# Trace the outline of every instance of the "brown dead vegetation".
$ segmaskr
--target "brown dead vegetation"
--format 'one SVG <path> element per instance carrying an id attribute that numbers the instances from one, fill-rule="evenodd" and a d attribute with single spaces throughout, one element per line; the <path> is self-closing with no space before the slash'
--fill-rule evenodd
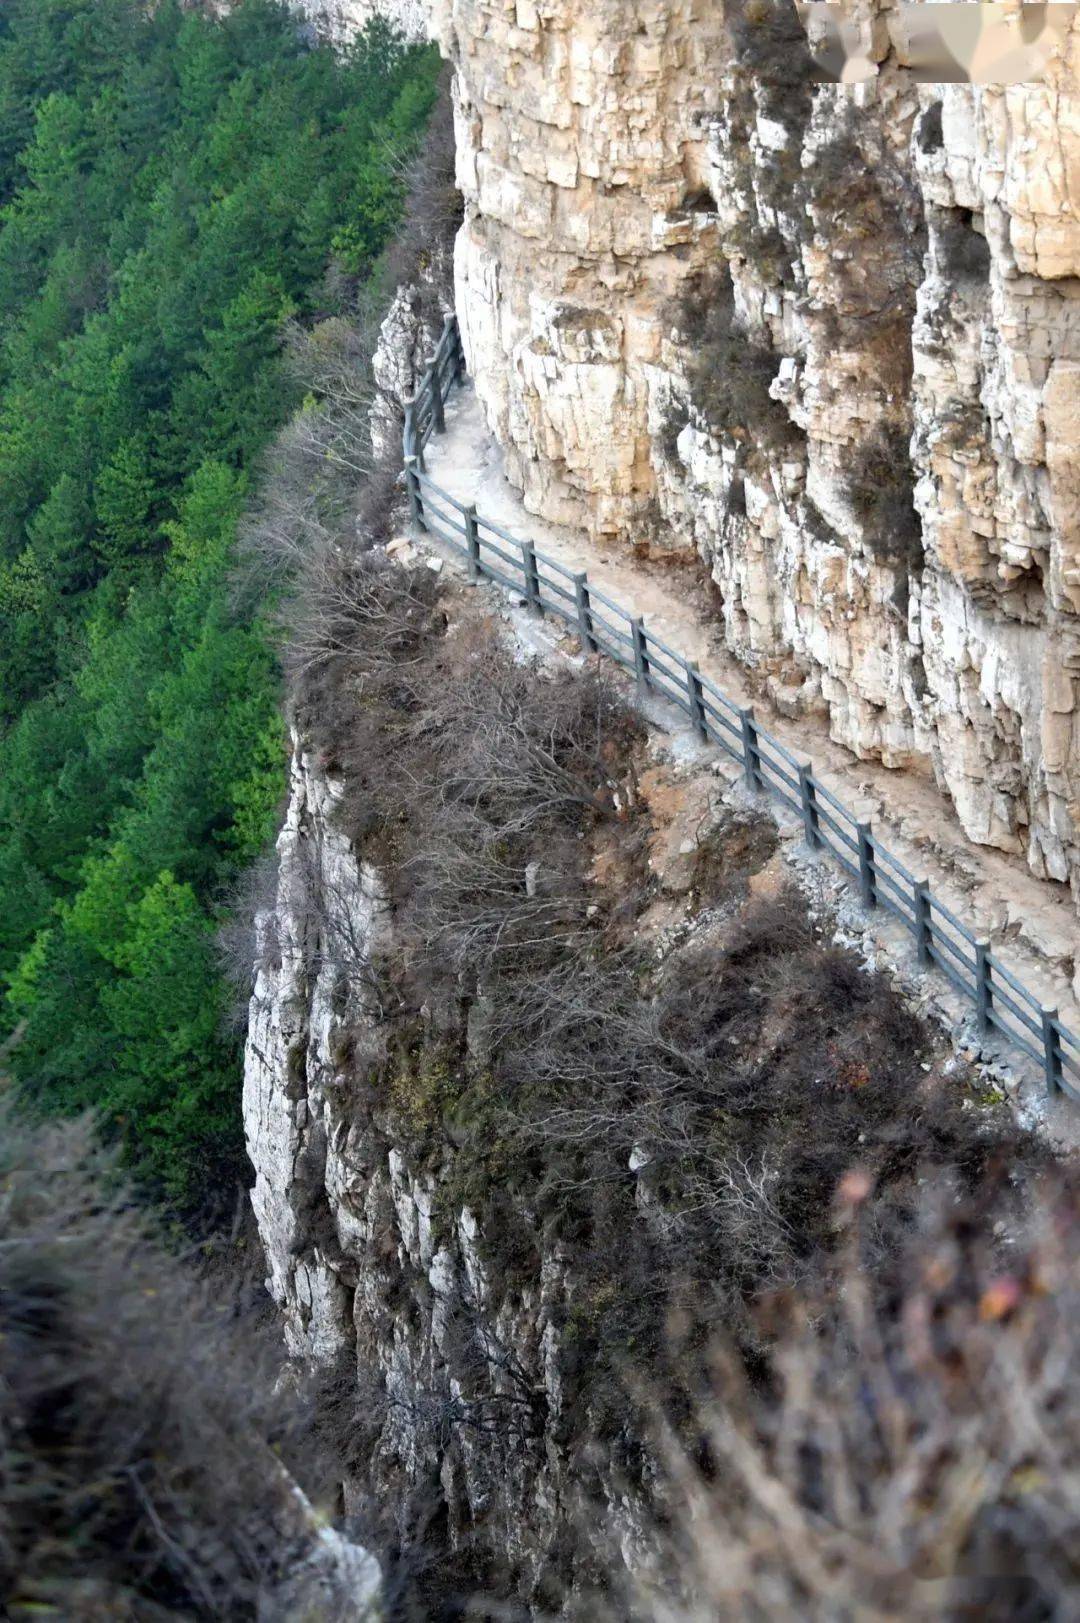
<path id="1" fill-rule="evenodd" d="M 172 1254 L 118 1176 L 114 1158 L 99 1148 L 88 1122 L 30 1128 L 5 1107 L 0 1112 L 0 1606 L 5 1616 L 92 1619 L 252 1618 L 296 1554 L 297 1522 L 280 1455 L 305 1472 L 316 1464 L 305 1440 L 309 1417 L 287 1388 L 274 1385 L 282 1362 L 275 1338 L 253 1329 L 249 1305 Z"/>
<path id="2" fill-rule="evenodd" d="M 784 407 L 769 394 L 780 361 L 763 335 L 750 332 L 737 321 L 730 277 L 727 266 L 686 290 L 673 314 L 689 358 L 687 380 L 691 404 L 707 426 L 751 447 L 780 448 L 795 432 Z M 677 414 L 670 428 L 677 434 Z"/>
<path id="3" fill-rule="evenodd" d="M 871 1177 L 852 1170 L 839 1185 L 831 1211 L 842 1235 L 840 1263 L 825 1290 L 771 1300 L 763 1330 L 770 1347 L 767 1381 L 750 1381 L 740 1359 L 719 1351 L 694 1414 L 699 1446 L 692 1459 L 670 1428 L 663 1439 L 665 1527 L 654 1572 L 623 1597 L 616 1613 L 595 1599 L 591 1614 L 662 1623 L 711 1623 L 717 1619 L 943 1619 L 1057 1618 L 1073 1615 L 1080 1597 L 1080 1383 L 1075 1379 L 1080 1340 L 1075 1259 L 1080 1228 L 1076 1189 L 1059 1176 L 1048 1177 L 1006 1238 L 995 1237 L 992 1186 L 967 1199 L 947 1180 L 928 1188 L 911 1235 L 883 1268 L 875 1231 Z"/>
<path id="4" fill-rule="evenodd" d="M 694 1295 L 706 1318 L 748 1325 L 743 1305 L 761 1289 L 802 1279 L 831 1241 L 830 1194 L 854 1159 L 874 1166 L 882 1236 L 909 1220 L 919 1169 L 948 1166 L 974 1185 L 995 1161 L 1036 1153 L 1002 1116 L 966 1110 L 963 1078 L 942 1078 L 931 1039 L 890 983 L 823 939 L 794 891 L 743 901 L 753 869 L 770 858 L 774 844 L 747 824 L 720 823 L 698 847 L 701 890 L 732 901 L 736 916 L 719 936 L 658 959 L 632 929 L 655 889 L 645 862 L 653 827 L 638 765 L 642 725 L 601 673 L 549 675 L 516 661 L 454 596 L 440 596 L 431 576 L 366 557 L 346 565 L 339 600 L 311 623 L 327 630 L 322 656 L 304 640 L 309 702 L 325 757 L 344 784 L 338 816 L 360 856 L 381 868 L 389 891 L 392 948 L 375 970 L 385 984 L 379 1007 L 397 1007 L 374 1085 L 400 1104 L 402 1068 L 422 1090 L 424 1151 L 459 1164 L 472 1190 L 487 1179 L 530 1188 L 553 1223 L 588 1234 L 603 1184 L 620 1210 L 644 1187 L 653 1208 L 647 1271 Z M 619 1278 L 619 1297 L 647 1302 L 634 1344 L 658 1346 L 663 1315 L 637 1282 Z M 615 890 L 597 882 L 613 830 L 626 853 Z M 436 1051 L 445 1073 L 433 1091 L 431 1055 Z M 628 1161 L 635 1151 L 646 1168 L 632 1175 Z"/>
<path id="5" fill-rule="evenodd" d="M 531 1289 L 552 1246 L 567 1260 L 573 1289 L 560 1325 L 560 1374 L 570 1411 L 581 1415 L 590 1446 L 616 1452 L 631 1484 L 643 1461 L 627 1444 L 627 1378 L 663 1393 L 692 1430 L 693 1398 L 721 1330 L 756 1377 L 767 1371 L 771 1343 L 756 1310 L 764 1292 L 819 1290 L 843 1231 L 833 1196 L 853 1167 L 865 1169 L 874 1191 L 865 1204 L 866 1268 L 883 1285 L 930 1192 L 946 1186 L 966 1198 L 992 1185 L 994 1212 L 1011 1221 L 1016 1179 L 1042 1163 L 1041 1151 L 998 1109 L 982 1108 L 969 1078 L 942 1070 L 940 1049 L 891 983 L 830 942 L 791 889 L 754 897 L 752 882 L 775 842 L 744 818 L 701 829 L 692 884 L 713 904 L 719 926 L 663 953 L 635 932 L 658 889 L 646 862 L 655 836 L 641 722 L 603 672 L 551 674 L 515 659 L 472 596 L 384 556 L 326 552 L 314 578 L 300 583 L 299 720 L 341 789 L 336 816 L 359 858 L 377 868 L 386 889 L 387 931 L 376 959 L 338 927 L 333 906 L 313 892 L 310 940 L 368 993 L 369 1022 L 341 1036 L 340 1062 L 357 1110 L 437 1179 L 439 1223 L 468 1205 L 479 1219 L 479 1254 L 504 1290 Z M 501 1408 L 503 1385 L 481 1359 L 454 1398 L 417 1392 L 415 1419 L 444 1435 L 466 1426 L 496 1457 L 516 1425 L 544 1426 L 532 1411 Z M 478 1531 L 477 1579 L 491 1552 Z"/>

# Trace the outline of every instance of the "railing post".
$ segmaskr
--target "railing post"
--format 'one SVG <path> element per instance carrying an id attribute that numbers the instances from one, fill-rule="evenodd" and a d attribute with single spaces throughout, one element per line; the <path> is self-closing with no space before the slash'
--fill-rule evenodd
<path id="1" fill-rule="evenodd" d="M 413 453 L 405 458 L 406 483 L 412 522 L 421 529 L 427 530 L 423 515 L 423 504 L 420 484 L 417 470 L 419 461 Z"/>
<path id="2" fill-rule="evenodd" d="M 477 508 L 473 505 L 465 509 L 463 515 L 465 525 L 467 554 L 467 571 L 469 584 L 476 585 L 480 578 L 480 547 Z"/>
<path id="3" fill-rule="evenodd" d="M 1044 1053 L 1044 1065 L 1047 1096 L 1052 1097 L 1061 1091 L 1062 1074 L 1063 1070 L 1060 1034 L 1057 1027 L 1058 1013 L 1057 1009 L 1044 1005 L 1041 1010 Z"/>
<path id="4" fill-rule="evenodd" d="M 866 822 L 861 822 L 856 825 L 858 845 L 858 855 L 860 894 L 862 905 L 867 908 L 874 908 L 877 903 L 876 880 L 873 843 L 871 825 Z"/>
<path id="5" fill-rule="evenodd" d="M 466 376 L 466 360 L 459 322 L 455 314 L 453 318 L 453 327 L 456 359 L 455 364 L 455 377 L 459 384 L 463 383 Z"/>
<path id="6" fill-rule="evenodd" d="M 808 846 L 812 850 L 820 848 L 823 843 L 820 831 L 816 793 L 816 787 L 811 765 L 804 762 L 798 769 L 801 807 L 805 838 Z"/>
<path id="7" fill-rule="evenodd" d="M 990 1012 L 993 995 L 990 962 L 990 941 L 986 937 L 975 941 L 975 994 L 977 1025 L 980 1034 L 986 1034 L 991 1028 Z"/>
<path id="8" fill-rule="evenodd" d="M 925 878 L 915 879 L 913 886 L 913 929 L 918 962 L 923 966 L 931 963 L 930 891 L 929 882 Z"/>
<path id="9" fill-rule="evenodd" d="M 432 403 L 434 431 L 441 435 L 445 432 L 445 415 L 441 381 L 441 373 L 440 356 L 437 350 L 429 372 Z"/>
<path id="10" fill-rule="evenodd" d="M 526 540 L 521 543 L 525 583 L 525 593 L 527 605 L 543 615 L 543 608 L 540 592 L 540 580 L 533 541 Z"/>
<path id="11" fill-rule="evenodd" d="M 647 639 L 643 620 L 640 616 L 630 620 L 631 628 L 635 676 L 639 690 L 645 692 L 650 688 L 649 663 L 647 648 Z"/>
<path id="12" fill-rule="evenodd" d="M 405 416 L 403 432 L 403 439 L 404 455 L 406 460 L 414 454 L 416 437 L 415 412 L 415 396 L 405 402 Z"/>
<path id="13" fill-rule="evenodd" d="M 684 660 L 691 725 L 701 740 L 707 741 L 709 736 L 698 665 L 694 662 Z"/>
<path id="14" fill-rule="evenodd" d="M 579 633 L 583 651 L 587 653 L 598 653 L 598 645 L 594 637 L 586 572 L 579 572 L 574 578 Z"/>
<path id="15" fill-rule="evenodd" d="M 742 707 L 740 711 L 741 732 L 743 748 L 743 763 L 747 785 L 754 793 L 764 788 L 760 765 L 760 753 L 758 741 L 756 721 L 752 707 Z"/>

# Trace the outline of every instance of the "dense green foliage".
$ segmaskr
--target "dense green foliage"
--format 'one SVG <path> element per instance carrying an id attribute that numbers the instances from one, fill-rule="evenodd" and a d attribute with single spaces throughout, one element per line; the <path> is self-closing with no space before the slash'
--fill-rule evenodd
<path id="1" fill-rule="evenodd" d="M 231 548 L 258 454 L 298 402 L 281 357 L 283 323 L 325 311 L 327 266 L 363 277 L 392 232 L 401 203 L 401 159 L 433 104 L 437 67 L 432 51 L 402 48 L 385 28 L 372 28 L 346 56 L 312 44 L 278 0 L 246 0 L 223 22 L 168 0 L 150 9 L 128 0 L 7 0 L 0 14 L 0 976 L 15 1077 L 49 1111 L 94 1107 L 126 1137 L 142 1169 L 177 1202 L 201 1201 L 239 1167 L 236 1044 L 224 1035 L 214 933 L 224 887 L 269 839 L 285 781 L 274 662 L 264 625 L 238 616 L 229 582 Z"/>

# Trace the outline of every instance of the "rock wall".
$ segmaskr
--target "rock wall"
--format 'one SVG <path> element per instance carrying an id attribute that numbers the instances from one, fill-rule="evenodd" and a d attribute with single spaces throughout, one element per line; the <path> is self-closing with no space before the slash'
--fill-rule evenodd
<path id="1" fill-rule="evenodd" d="M 715 210 L 704 197 L 707 127 L 724 53 L 722 20 L 712 0 L 651 0 L 630 8 L 620 0 L 591 0 L 588 4 L 433 0 L 436 35 L 458 65 L 458 177 L 468 209 L 457 247 L 458 307 L 478 389 L 530 507 L 559 520 L 625 534 L 640 515 L 642 495 L 653 490 L 644 369 L 660 360 L 665 305 L 690 274 L 718 251 Z"/>
<path id="2" fill-rule="evenodd" d="M 345 42 L 375 17 L 381 17 L 394 24 L 408 39 L 418 41 L 428 38 L 427 18 L 425 0 L 292 0 L 297 10 L 332 39 Z"/>
<path id="3" fill-rule="evenodd" d="M 1046 879 L 1080 886 L 1080 100 L 1080 26 L 1076 22 L 1042 86 L 917 86 L 878 26 L 879 77 L 866 87 L 811 86 L 799 68 L 800 44 L 765 0 L 728 8 L 703 0 L 429 0 L 434 30 L 457 67 L 458 172 L 467 210 L 457 249 L 457 303 L 476 387 L 530 510 L 651 551 L 697 551 L 720 590 L 726 639 L 786 709 L 826 708 L 834 735 L 859 755 L 936 775 L 971 839 L 1015 853 Z"/>

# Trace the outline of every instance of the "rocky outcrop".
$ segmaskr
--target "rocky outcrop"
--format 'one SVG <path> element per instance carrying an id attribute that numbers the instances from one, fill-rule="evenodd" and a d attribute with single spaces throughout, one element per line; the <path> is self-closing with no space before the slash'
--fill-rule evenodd
<path id="1" fill-rule="evenodd" d="M 377 872 L 358 862 L 334 822 L 340 788 L 322 761 L 295 737 L 288 812 L 279 841 L 277 897 L 257 918 L 258 962 L 245 1057 L 244 1122 L 255 1177 L 253 1204 L 268 1265 L 267 1287 L 281 1311 L 288 1348 L 305 1366 L 336 1372 L 345 1401 L 344 1439 L 358 1466 L 344 1481 L 345 1510 L 371 1520 L 373 1503 L 386 1509 L 386 1543 L 403 1545 L 425 1526 L 426 1561 L 443 1563 L 443 1590 L 453 1593 L 453 1559 L 498 1561 L 515 1592 L 542 1602 L 553 1544 L 574 1520 L 585 1473 L 604 1510 L 582 1537 L 606 1560 L 614 1536 L 630 1551 L 641 1538 L 642 1507 L 627 1494 L 627 1461 L 616 1442 L 602 1471 L 587 1472 L 571 1441 L 589 1436 L 596 1417 L 577 1398 L 563 1327 L 580 1311 L 580 1288 L 558 1241 L 543 1245 L 537 1269 L 507 1267 L 506 1216 L 472 1202 L 450 1154 L 424 1154 L 423 1118 L 441 1078 L 405 1060 L 386 1090 L 387 1041 L 371 963 L 394 946 Z M 356 1599 L 371 1595 L 365 1568 Z"/>
<path id="2" fill-rule="evenodd" d="M 325 1222 L 312 1244 L 312 1222 L 326 1214 L 326 1179 L 344 1198 L 348 1183 L 333 1155 L 325 1105 L 333 1096 L 336 1068 L 331 1050 L 335 1004 L 355 967 L 370 955 L 379 923 L 379 890 L 376 875 L 358 868 L 349 848 L 332 826 L 334 787 L 314 762 L 297 748 L 292 765 L 288 814 L 278 842 L 278 880 L 275 906 L 257 917 L 257 971 L 249 1018 L 244 1081 L 244 1115 L 248 1152 L 255 1170 L 252 1200 L 268 1265 L 267 1289 L 282 1309 L 287 1344 L 293 1353 L 324 1362 L 337 1354 L 345 1320 L 345 1287 L 334 1267 L 340 1256 L 340 1237 L 333 1223 Z"/>
<path id="3" fill-rule="evenodd" d="M 410 40 L 419 41 L 428 38 L 425 0 L 294 0 L 297 10 L 311 21 L 314 26 L 331 39 L 345 43 L 374 18 L 381 18 L 393 24 Z"/>
<path id="4" fill-rule="evenodd" d="M 812 86 L 799 66 L 800 40 L 764 0 L 722 8 L 703 0 L 429 0 L 435 32 L 457 66 L 458 171 L 467 211 L 457 250 L 457 304 L 476 387 L 530 510 L 651 551 L 696 550 L 719 588 L 726 639 L 785 709 L 825 708 L 835 737 L 860 755 L 936 776 L 971 839 L 1015 853 L 1043 878 L 1080 887 L 1080 186 L 1080 28 L 1075 22 L 1040 86 L 917 86 L 877 29 L 878 79 L 864 87 Z"/>
<path id="5" fill-rule="evenodd" d="M 383 1579 L 378 1561 L 368 1550 L 344 1537 L 326 1521 L 277 1461 L 271 1461 L 268 1468 L 277 1475 L 280 1501 L 275 1527 L 281 1550 L 292 1553 L 285 1572 L 272 1587 L 268 1585 L 258 1597 L 256 1612 L 258 1623 L 341 1623 L 380 1623 L 382 1616 Z"/>

